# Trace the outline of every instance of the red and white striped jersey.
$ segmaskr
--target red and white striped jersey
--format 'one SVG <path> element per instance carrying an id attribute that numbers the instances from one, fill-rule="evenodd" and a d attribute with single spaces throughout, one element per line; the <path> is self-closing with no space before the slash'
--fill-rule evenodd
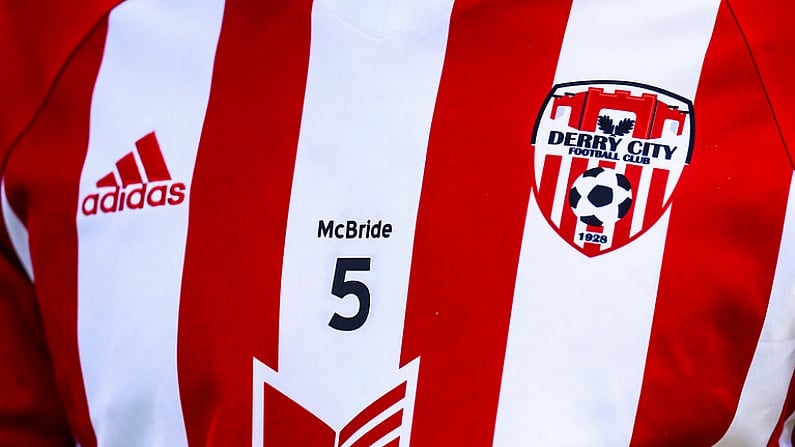
<path id="1" fill-rule="evenodd" d="M 647 447 L 792 446 L 795 416 L 795 188 L 791 148 L 795 137 L 795 32 L 790 24 L 795 8 L 788 0 L 531 0 L 267 0 L 91 0 L 81 12 L 3 5 L 3 58 L 0 146 L 2 150 L 0 314 L 0 446 L 70 446 L 436 447 L 441 446 Z"/>

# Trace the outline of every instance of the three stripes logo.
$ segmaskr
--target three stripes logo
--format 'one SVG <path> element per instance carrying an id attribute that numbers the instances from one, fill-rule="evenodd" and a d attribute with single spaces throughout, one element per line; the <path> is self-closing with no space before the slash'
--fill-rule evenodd
<path id="1" fill-rule="evenodd" d="M 96 186 L 101 191 L 85 196 L 80 207 L 84 215 L 88 216 L 100 213 L 112 213 L 120 211 L 141 209 L 145 207 L 156 207 L 182 204 L 185 199 L 186 184 L 173 181 L 164 159 L 155 132 L 150 132 L 135 143 L 136 151 L 128 153 L 116 162 L 115 169 L 102 177 L 96 182 Z M 136 154 L 143 169 L 144 178 L 140 169 Z"/>

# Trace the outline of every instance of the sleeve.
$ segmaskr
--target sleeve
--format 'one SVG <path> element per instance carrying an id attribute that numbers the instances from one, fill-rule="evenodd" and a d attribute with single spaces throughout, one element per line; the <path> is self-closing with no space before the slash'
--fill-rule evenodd
<path id="1" fill-rule="evenodd" d="M 58 392 L 33 285 L 14 250 L 6 224 L 8 216 L 3 216 L 0 208 L 0 447 L 54 447 L 75 446 Z M 66 63 L 92 28 L 121 0 L 81 0 L 77 2 L 54 0 L 29 1 L 19 0 L 0 0 L 0 164 L 4 165 L 9 150 L 35 116 Z"/>
<path id="2" fill-rule="evenodd" d="M 5 223 L 5 215 L 0 220 L 0 446 L 61 447 L 74 445 L 65 414 L 59 399 L 53 372 L 35 297 L 33 285 L 14 253 Z"/>
<path id="3" fill-rule="evenodd" d="M 791 162 L 795 161 L 795 27 L 792 22 L 795 17 L 795 3 L 791 0 L 727 0 L 752 56 L 778 126 L 781 137 L 788 152 Z M 794 376 L 778 423 L 771 439 L 770 445 L 792 445 L 795 440 L 793 428 L 795 424 L 795 376 Z"/>
<path id="4" fill-rule="evenodd" d="M 0 0 L 0 150 L 4 153 L 32 119 L 71 54 L 87 34 L 120 0 L 84 0 L 73 2 L 54 0 Z"/>
<path id="5" fill-rule="evenodd" d="M 795 160 L 795 27 L 793 23 L 795 16 L 795 3 L 791 0 L 727 0 L 727 1 L 742 32 L 755 63 L 777 122 L 784 143 L 788 150 L 791 161 Z"/>

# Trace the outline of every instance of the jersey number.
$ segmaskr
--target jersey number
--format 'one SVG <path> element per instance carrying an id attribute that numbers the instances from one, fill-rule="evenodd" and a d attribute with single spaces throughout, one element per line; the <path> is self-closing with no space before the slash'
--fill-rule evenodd
<path id="1" fill-rule="evenodd" d="M 370 304 L 370 291 L 366 284 L 356 280 L 347 280 L 346 275 L 348 271 L 370 271 L 370 258 L 337 258 L 331 292 L 335 296 L 341 299 L 350 294 L 354 295 L 359 301 L 359 307 L 357 313 L 351 317 L 346 317 L 336 313 L 332 317 L 329 322 L 329 326 L 337 330 L 344 331 L 353 331 L 358 329 L 363 326 L 369 316 Z"/>

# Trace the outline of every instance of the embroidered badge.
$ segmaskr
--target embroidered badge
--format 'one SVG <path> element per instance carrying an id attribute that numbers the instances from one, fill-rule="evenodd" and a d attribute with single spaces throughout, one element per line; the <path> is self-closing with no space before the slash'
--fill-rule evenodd
<path id="1" fill-rule="evenodd" d="M 640 236 L 658 221 L 670 204 L 672 195 L 686 165 L 690 162 L 694 132 L 692 103 L 688 99 L 656 87 L 637 83 L 617 81 L 586 81 L 554 85 L 537 118 L 532 141 L 534 168 L 533 189 L 542 214 L 563 239 L 583 254 L 593 257 L 622 247 Z"/>

